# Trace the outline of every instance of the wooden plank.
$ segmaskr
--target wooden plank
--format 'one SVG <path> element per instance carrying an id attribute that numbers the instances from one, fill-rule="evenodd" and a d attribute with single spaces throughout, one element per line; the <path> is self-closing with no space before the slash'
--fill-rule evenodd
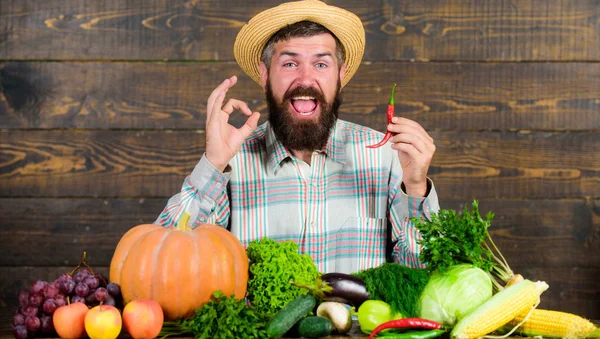
<path id="1" fill-rule="evenodd" d="M 203 0 L 178 1 L 156 0 L 145 1 L 139 0 L 86 1 L 74 0 L 4 0 L 0 14 L 0 34 L 3 38 L 0 59 L 26 60 L 37 59 L 66 60 L 164 60 L 233 60 L 233 42 L 238 31 L 252 16 L 269 7 L 279 4 L 279 0 L 263 0 L 259 2 L 232 0 L 215 1 Z M 327 3 L 339 6 L 354 12 L 362 19 L 367 37 L 365 60 L 464 60 L 511 61 L 534 60 L 551 61 L 598 60 L 600 56 L 600 2 L 594 0 L 546 1 L 542 0 L 502 1 L 491 2 L 470 0 L 445 1 L 427 0 L 392 1 L 328 0 Z"/>
<path id="2" fill-rule="evenodd" d="M 480 214 L 484 217 L 489 212 L 495 213 L 489 231 L 496 245 L 515 272 L 517 268 L 533 267 L 537 268 L 580 267 L 591 267 L 600 268 L 600 254 L 598 240 L 600 233 L 600 199 L 594 200 L 584 199 L 562 200 L 528 200 L 516 199 L 512 200 L 478 199 Z M 440 207 L 444 209 L 454 209 L 462 212 L 465 206 L 472 211 L 472 200 L 456 200 L 451 198 L 440 200 Z"/>
<path id="3" fill-rule="evenodd" d="M 546 281 L 551 287 L 542 295 L 540 308 L 557 310 L 574 313 L 592 319 L 600 319 L 600 310 L 597 306 L 600 301 L 600 296 L 597 292 L 598 288 L 597 278 L 600 274 L 600 269 L 587 267 L 565 268 L 532 268 L 528 269 L 519 267 L 521 273 L 532 279 Z M 61 274 L 71 270 L 72 266 L 60 267 L 0 267 L 0 304 L 5 305 L 4 310 L 16 310 L 18 303 L 18 292 L 22 289 L 26 288 L 37 279 L 46 280 L 55 279 Z M 94 267 L 101 272 L 108 272 L 108 267 Z"/>
<path id="4" fill-rule="evenodd" d="M 205 138 L 201 131 L 180 131 L 173 133 L 168 131 L 76 130 L 0 130 L 0 176 L 1 196 L 8 197 L 167 197 L 178 192 L 185 177 L 191 172 L 203 153 Z M 437 147 L 429 172 L 441 197 L 457 199 L 488 198 L 556 198 L 598 196 L 600 187 L 600 139 L 597 132 L 548 133 L 472 132 L 431 132 Z"/>
<path id="5" fill-rule="evenodd" d="M 66 196 L 91 197 L 165 197 L 180 191 L 183 180 L 191 171 L 203 154 L 205 138 L 202 132 L 188 131 L 176 133 L 153 131 L 75 131 L 67 130 L 45 131 L 29 131 L 16 130 L 0 132 L 2 143 L 0 147 L 0 184 L 3 196 L 29 196 L 62 197 Z"/>
<path id="6" fill-rule="evenodd" d="M 4 242 L 5 254 L 0 260 L 0 266 L 63 266 L 76 265 L 79 261 L 83 252 L 87 252 L 88 262 L 95 265 L 109 266 L 114 251 L 122 235 L 136 225 L 154 222 L 166 204 L 167 199 L 160 198 L 146 199 L 56 199 L 23 198 L 25 199 L 0 199 L 3 203 L 0 210 L 3 214 L 0 218 L 0 222 L 3 226 L 0 235 Z"/>
<path id="7" fill-rule="evenodd" d="M 600 63 L 532 63 L 467 64 L 445 63 L 426 64 L 418 63 L 381 62 L 364 64 L 355 77 L 344 89 L 344 101 L 339 117 L 381 130 L 385 125 L 385 112 L 392 82 L 397 82 L 396 101 L 397 114 L 416 120 L 429 130 L 459 129 L 476 130 L 600 130 Z M 215 87 L 226 77 L 235 74 L 241 79 L 230 91 L 228 95 L 248 102 L 252 109 L 263 112 L 262 120 L 266 120 L 267 110 L 262 89 L 246 76 L 235 63 L 19 63 L 0 64 L 0 76 L 2 87 L 0 94 L 0 128 L 53 128 L 184 129 L 204 127 L 207 98 Z M 243 119 L 240 113 L 232 115 L 233 124 L 240 124 Z"/>
<path id="8" fill-rule="evenodd" d="M 50 266 L 75 265 L 83 252 L 87 251 L 90 263 L 102 266 L 109 266 L 115 248 L 122 235 L 133 226 L 143 223 L 152 223 L 161 212 L 166 203 L 166 199 L 78 199 L 2 198 L 0 202 L 0 222 L 3 226 L 0 235 L 5 244 L 0 261 L 0 266 Z M 597 239 L 600 234 L 600 220 L 596 209 L 600 209 L 600 200 L 594 203 L 583 199 L 563 200 L 504 200 L 488 199 L 480 201 L 480 210 L 483 215 L 489 211 L 496 213 L 490 231 L 496 244 L 510 264 L 517 267 L 557 268 L 588 267 L 600 268 L 600 252 L 598 248 Z M 471 201 L 443 199 L 441 207 L 462 210 L 465 203 L 471 209 Z"/>

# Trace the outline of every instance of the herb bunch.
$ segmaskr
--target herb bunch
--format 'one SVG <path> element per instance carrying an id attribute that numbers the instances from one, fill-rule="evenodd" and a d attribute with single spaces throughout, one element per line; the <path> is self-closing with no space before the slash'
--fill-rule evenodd
<path id="1" fill-rule="evenodd" d="M 485 220 L 480 216 L 478 201 L 474 199 L 471 212 L 465 205 L 462 215 L 451 209 L 443 209 L 431 215 L 431 221 L 421 218 L 411 218 L 415 226 L 420 232 L 422 239 L 417 242 L 423 246 L 420 255 L 421 260 L 428 265 L 430 271 L 438 271 L 442 273 L 452 266 L 465 263 L 473 265 L 480 268 L 489 274 L 495 287 L 500 290 L 514 275 L 505 259 L 494 243 L 488 230 L 494 217 L 493 212 L 488 212 Z"/>
<path id="2" fill-rule="evenodd" d="M 412 268 L 396 263 L 388 262 L 377 267 L 371 268 L 358 272 L 353 275 L 363 280 L 366 288 L 372 299 L 384 301 L 389 304 L 391 309 L 394 314 L 400 313 L 407 318 L 419 316 L 418 306 L 420 297 L 429 280 L 430 275 L 428 269 Z"/>
<path id="3" fill-rule="evenodd" d="M 165 322 L 161 331 L 158 337 L 163 338 L 169 336 L 193 335 L 197 339 L 210 339 L 214 338 L 227 339 L 269 339 L 265 330 L 267 321 L 259 316 L 252 308 L 246 305 L 244 299 L 238 300 L 233 296 L 224 296 L 221 291 L 213 292 L 211 300 L 196 310 L 194 315 L 190 318 L 186 319 L 182 319 L 174 322 Z"/>

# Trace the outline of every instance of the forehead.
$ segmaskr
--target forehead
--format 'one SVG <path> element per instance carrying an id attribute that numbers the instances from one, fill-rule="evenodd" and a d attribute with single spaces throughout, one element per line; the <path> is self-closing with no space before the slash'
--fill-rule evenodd
<path id="1" fill-rule="evenodd" d="M 274 45 L 275 49 L 275 54 L 278 55 L 283 52 L 293 52 L 305 54 L 316 54 L 326 52 L 331 53 L 332 56 L 335 56 L 336 45 L 335 40 L 331 34 L 325 33 L 308 37 L 293 37 L 289 39 L 279 41 Z"/>

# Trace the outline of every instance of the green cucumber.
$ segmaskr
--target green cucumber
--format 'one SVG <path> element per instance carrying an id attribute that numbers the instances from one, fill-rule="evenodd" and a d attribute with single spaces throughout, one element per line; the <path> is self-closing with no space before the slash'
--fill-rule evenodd
<path id="1" fill-rule="evenodd" d="M 303 295 L 298 297 L 290 302 L 275 314 L 266 327 L 266 331 L 270 338 L 275 339 L 279 338 L 285 334 L 289 330 L 301 319 L 312 311 L 316 305 L 316 298 L 310 295 Z"/>
<path id="2" fill-rule="evenodd" d="M 324 336 L 328 336 L 333 331 L 333 326 L 330 320 L 324 317 L 318 316 L 307 316 L 299 321 L 298 326 L 298 332 L 301 337 L 312 338 L 319 338 Z"/>

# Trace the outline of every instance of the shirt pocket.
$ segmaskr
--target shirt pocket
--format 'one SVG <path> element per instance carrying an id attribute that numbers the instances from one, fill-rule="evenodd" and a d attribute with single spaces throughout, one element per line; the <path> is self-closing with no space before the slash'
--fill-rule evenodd
<path id="1" fill-rule="evenodd" d="M 327 266 L 336 268 L 332 271 L 343 273 L 352 273 L 369 268 L 375 267 L 384 263 L 386 256 L 387 230 L 386 219 L 374 218 L 349 217 L 335 233 L 334 252 L 334 265 Z"/>

